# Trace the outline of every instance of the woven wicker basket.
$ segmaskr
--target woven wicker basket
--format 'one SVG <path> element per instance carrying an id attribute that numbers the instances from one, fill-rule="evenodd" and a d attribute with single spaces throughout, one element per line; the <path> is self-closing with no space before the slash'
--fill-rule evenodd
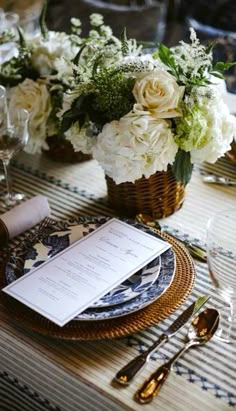
<path id="1" fill-rule="evenodd" d="M 134 182 L 136 183 L 127 182 L 119 184 L 116 184 L 112 178 L 106 176 L 109 203 L 119 214 L 124 216 L 133 217 L 137 214 L 141 213 L 149 215 L 154 218 L 163 218 L 175 212 L 182 206 L 184 199 L 185 186 L 176 180 L 170 168 L 167 172 L 157 172 L 148 178 L 142 178 Z"/>
<path id="2" fill-rule="evenodd" d="M 52 136 L 54 137 L 47 138 L 46 141 L 48 145 L 49 149 L 48 150 L 44 150 L 45 155 L 54 161 L 66 163 L 77 163 L 87 161 L 91 159 L 92 158 L 90 155 L 82 153 L 81 151 L 77 152 L 75 152 L 73 147 L 71 143 L 67 140 L 63 138 L 59 138 L 56 136 Z"/>

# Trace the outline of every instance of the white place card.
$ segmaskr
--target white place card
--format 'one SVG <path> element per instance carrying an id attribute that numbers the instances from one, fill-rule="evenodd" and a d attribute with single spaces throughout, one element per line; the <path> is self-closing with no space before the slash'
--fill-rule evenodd
<path id="1" fill-rule="evenodd" d="M 170 244 L 133 226 L 114 218 L 44 263 L 31 271 L 3 289 L 4 292 L 15 298 L 60 326 L 64 325 L 87 308 L 97 300 L 169 248 Z"/>

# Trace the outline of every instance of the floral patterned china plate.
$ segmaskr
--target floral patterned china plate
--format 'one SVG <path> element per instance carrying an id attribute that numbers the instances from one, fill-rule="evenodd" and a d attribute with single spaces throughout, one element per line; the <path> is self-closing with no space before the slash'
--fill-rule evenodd
<path id="1" fill-rule="evenodd" d="M 101 320 L 111 319 L 121 317 L 133 313 L 147 306 L 158 299 L 170 286 L 174 278 L 176 264 L 175 263 L 175 256 L 173 251 L 171 248 L 164 252 L 161 256 L 161 266 L 160 273 L 156 281 L 145 291 L 135 298 L 122 304 L 120 304 L 113 306 L 101 308 L 90 308 L 86 310 L 74 318 L 74 320 L 84 320 L 88 321 Z"/>
<path id="2" fill-rule="evenodd" d="M 23 266 L 23 275 L 38 266 L 67 247 L 88 234 L 101 225 L 100 221 L 88 222 L 83 222 L 79 224 L 68 223 L 64 228 L 54 227 L 54 230 L 50 233 L 44 233 L 37 236 L 37 234 L 35 240 L 30 246 L 26 247 Z M 116 287 L 107 294 L 94 303 L 91 307 L 96 307 L 98 308 L 111 306 L 121 304 L 134 298 L 146 290 L 156 281 L 160 271 L 161 261 L 161 257 L 157 257 L 153 261 Z M 12 282 L 18 277 L 11 264 L 8 264 L 6 271 L 6 278 L 8 283 Z"/>

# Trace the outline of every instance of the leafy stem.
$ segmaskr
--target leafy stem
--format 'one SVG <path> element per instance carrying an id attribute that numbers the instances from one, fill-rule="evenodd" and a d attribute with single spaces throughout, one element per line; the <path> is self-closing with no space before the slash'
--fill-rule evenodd
<path id="1" fill-rule="evenodd" d="M 48 29 L 46 23 L 46 19 L 47 7 L 48 5 L 47 0 L 45 0 L 40 16 L 39 20 L 40 24 L 41 33 L 44 39 L 48 39 Z"/>

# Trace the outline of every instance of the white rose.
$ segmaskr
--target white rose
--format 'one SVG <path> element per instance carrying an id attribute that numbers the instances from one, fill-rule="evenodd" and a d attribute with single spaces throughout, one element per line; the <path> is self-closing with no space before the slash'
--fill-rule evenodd
<path id="1" fill-rule="evenodd" d="M 20 84 L 10 90 L 10 99 L 9 106 L 11 109 L 18 108 L 23 108 L 29 111 L 30 115 L 29 128 L 29 142 L 25 148 L 25 151 L 32 152 L 30 153 L 40 152 L 42 147 L 46 147 L 45 139 L 47 135 L 47 123 L 51 110 L 51 104 L 50 95 L 47 89 L 46 85 L 40 82 L 35 82 L 27 78 L 26 80 Z"/>
<path id="2" fill-rule="evenodd" d="M 56 70 L 56 63 L 57 59 L 62 57 L 67 60 L 72 60 L 78 52 L 78 48 L 72 45 L 71 41 L 70 36 L 62 32 L 58 32 L 48 31 L 48 37 L 45 39 L 41 36 L 34 39 L 32 45 L 32 63 L 34 68 L 42 75 L 46 75 L 51 74 L 52 70 Z"/>
<path id="3" fill-rule="evenodd" d="M 98 161 L 105 171 L 117 184 L 128 181 L 133 182 L 143 176 L 148 178 L 157 171 L 166 171 L 168 164 L 173 164 L 178 148 L 173 137 L 168 121 L 160 119 L 155 119 L 149 112 L 145 111 L 139 110 L 140 106 L 136 106 L 134 111 L 129 113 L 118 121 L 113 121 L 104 126 L 102 132 L 98 135 L 96 144 L 92 148 L 93 157 Z"/>
<path id="4" fill-rule="evenodd" d="M 175 80 L 173 76 L 166 72 L 160 69 L 148 74 L 144 74 L 142 77 L 137 79 L 134 86 L 133 93 L 137 103 L 141 104 L 143 108 L 148 110 L 154 117 L 159 118 L 171 118 L 181 116 L 181 112 L 179 108 L 179 104 L 183 96 L 184 92 L 184 87 L 178 85 Z"/>
<path id="5" fill-rule="evenodd" d="M 79 124 L 79 122 L 75 122 L 65 133 L 66 139 L 70 141 L 73 146 L 73 147 L 76 152 L 79 151 L 83 152 L 85 154 L 91 154 L 91 150 L 95 140 L 95 137 L 93 136 L 89 126 L 86 126 L 81 128 Z"/>

